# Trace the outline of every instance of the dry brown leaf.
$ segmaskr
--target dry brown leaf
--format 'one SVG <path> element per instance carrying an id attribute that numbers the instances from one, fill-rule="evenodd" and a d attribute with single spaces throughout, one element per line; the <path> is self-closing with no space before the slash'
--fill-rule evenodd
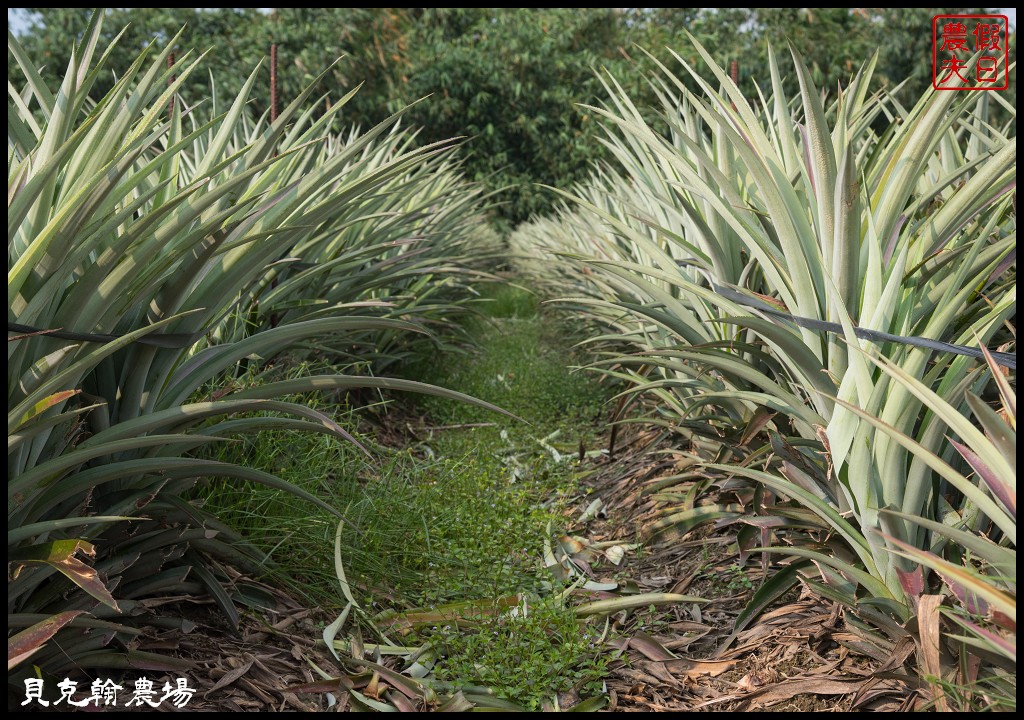
<path id="1" fill-rule="evenodd" d="M 307 693 L 332 693 L 346 690 L 354 687 L 353 683 L 347 676 L 342 676 L 337 678 L 317 680 L 299 685 L 287 687 L 286 690 L 290 692 Z"/>
<path id="2" fill-rule="evenodd" d="M 683 594 L 686 590 L 698 576 L 696 573 L 688 575 L 680 580 L 672 587 L 671 592 L 678 594 Z"/>
<path id="3" fill-rule="evenodd" d="M 389 691 L 386 695 L 386 700 L 396 707 L 401 712 L 418 712 L 418 710 L 414 704 L 406 697 L 402 693 Z"/>
<path id="4" fill-rule="evenodd" d="M 900 639 L 897 643 L 888 659 L 876 672 L 876 674 L 886 672 L 901 667 L 909 658 L 913 653 L 915 649 L 915 643 L 912 637 L 908 635 Z"/>
<path id="5" fill-rule="evenodd" d="M 856 710 L 869 707 L 873 708 L 878 705 L 887 703 L 896 690 L 892 684 L 883 683 L 876 681 L 867 681 L 851 701 L 850 710 Z M 908 691 L 911 697 L 916 696 L 916 692 L 900 685 L 901 689 L 898 695 L 905 696 Z"/>
<path id="6" fill-rule="evenodd" d="M 628 640 L 628 646 L 635 649 L 645 656 L 647 659 L 655 661 L 663 661 L 675 659 L 676 656 L 670 652 L 658 641 L 643 631 L 638 631 Z"/>
<path id="7" fill-rule="evenodd" d="M 648 672 L 654 677 L 661 681 L 662 685 L 666 685 L 677 688 L 683 688 L 682 684 L 670 673 L 663 663 L 648 661 L 640 661 L 639 666 Z"/>
<path id="8" fill-rule="evenodd" d="M 942 595 L 922 595 L 918 600 L 917 615 L 921 656 L 924 674 L 937 678 L 942 678 L 942 673 L 940 654 L 940 622 L 939 609 L 943 600 Z M 932 690 L 937 709 L 941 712 L 946 712 L 949 708 L 943 691 L 940 685 L 933 683 Z"/>
<path id="9" fill-rule="evenodd" d="M 301 701 L 294 695 L 290 693 L 284 693 L 283 696 L 285 704 L 299 712 L 315 712 L 316 708 L 310 704 L 304 703 Z"/>
<path id="10" fill-rule="evenodd" d="M 685 658 L 677 658 L 668 661 L 641 663 L 645 666 L 659 665 L 663 667 L 674 677 L 679 678 L 685 676 L 694 678 L 706 675 L 715 677 L 729 670 L 736 665 L 737 660 L 710 660 L 704 661 Z"/>
<path id="11" fill-rule="evenodd" d="M 739 709 L 744 710 L 754 707 L 767 707 L 785 701 L 802 694 L 829 695 L 843 695 L 856 693 L 867 680 L 860 678 L 852 679 L 817 677 L 792 679 L 756 691 L 747 697 Z"/>
<path id="12" fill-rule="evenodd" d="M 629 668 L 621 668 L 616 673 L 634 682 L 630 690 L 642 692 L 642 688 L 651 685 L 659 685 L 658 679 L 645 672 Z"/>
<path id="13" fill-rule="evenodd" d="M 244 677 L 238 679 L 237 684 L 251 694 L 255 696 L 265 704 L 275 704 L 276 702 L 275 698 L 251 681 Z"/>
<path id="14" fill-rule="evenodd" d="M 250 660 L 229 671 L 203 695 L 207 697 L 215 691 L 219 690 L 230 685 L 238 680 L 247 673 L 253 664 L 253 660 Z M 228 660 L 235 660 L 235 657 Z"/>

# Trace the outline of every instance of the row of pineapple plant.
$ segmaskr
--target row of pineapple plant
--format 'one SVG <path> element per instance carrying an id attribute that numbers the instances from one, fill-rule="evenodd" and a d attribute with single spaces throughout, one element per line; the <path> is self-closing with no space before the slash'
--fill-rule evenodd
<path id="1" fill-rule="evenodd" d="M 185 593 L 211 594 L 231 621 L 237 621 L 236 599 L 222 583 L 222 562 L 246 569 L 253 563 L 232 532 L 190 501 L 209 477 L 262 483 L 324 503 L 267 473 L 211 460 L 196 448 L 272 427 L 352 438 L 336 421 L 303 405 L 280 399 L 303 392 L 371 387 L 465 396 L 412 381 L 382 376 L 419 342 L 444 343 L 455 335 L 454 319 L 471 305 L 471 287 L 486 252 L 476 241 L 486 202 L 476 187 L 462 179 L 452 143 L 422 146 L 401 125 L 401 113 L 366 131 L 343 131 L 345 102 L 300 95 L 274 119 L 253 116 L 247 104 L 261 75 L 255 67 L 237 98 L 189 98 L 189 79 L 203 68 L 203 57 L 188 52 L 167 63 L 177 39 L 147 48 L 129 68 L 110 68 L 98 43 L 103 17 L 97 13 L 73 51 L 61 87 L 48 87 L 11 32 L 8 51 L 28 81 L 9 94 L 8 605 L 9 665 L 17 673 L 59 674 L 73 667 L 167 667 L 168 660 L 135 650 L 140 623 L 182 624 L 181 617 L 154 617 L 152 598 Z M 231 378 L 283 354 L 316 354 L 340 372 L 238 389 Z M 101 98 L 91 93 L 98 76 L 115 71 L 118 82 Z"/>
<path id="2" fill-rule="evenodd" d="M 660 90 L 659 130 L 611 77 L 605 77 L 609 102 L 591 111 L 603 118 L 604 141 L 613 159 L 589 183 L 568 194 L 559 215 L 522 226 L 511 240 L 522 270 L 587 313 L 595 325 L 595 369 L 625 382 L 624 399 L 644 398 L 648 421 L 662 426 L 701 458 L 707 479 L 745 478 L 759 487 L 749 508 L 673 506 L 654 530 L 663 539 L 690 530 L 703 519 L 752 524 L 781 575 L 757 593 L 742 623 L 799 579 L 852 609 L 846 616 L 882 657 L 913 627 L 928 628 L 939 605 L 921 598 L 939 595 L 947 632 L 943 660 L 975 654 L 985 660 L 984 681 L 1000 686 L 995 695 L 1013 698 L 1015 663 L 1015 412 L 1013 355 L 939 352 L 893 339 L 913 337 L 975 348 L 1013 342 L 1015 306 L 1015 110 L 996 92 L 928 92 L 911 107 L 873 84 L 871 60 L 835 95 L 814 87 L 798 55 L 790 67 L 771 51 L 757 98 L 747 98 L 699 43 L 689 60 L 677 54 L 681 75 L 664 66 L 652 81 Z M 977 663 L 949 661 L 940 669 L 928 658 L 936 683 L 970 686 L 978 681 Z M 789 95 L 786 73 L 795 73 L 797 93 Z"/>

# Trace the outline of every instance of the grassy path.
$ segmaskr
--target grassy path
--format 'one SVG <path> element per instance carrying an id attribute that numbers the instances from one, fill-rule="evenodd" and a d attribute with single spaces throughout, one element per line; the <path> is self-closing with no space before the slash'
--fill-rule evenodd
<path id="1" fill-rule="evenodd" d="M 415 410 L 378 408 L 383 426 L 404 436 L 404 448 L 376 447 L 373 463 L 327 437 L 264 432 L 251 447 L 229 450 L 323 497 L 344 512 L 341 556 L 357 600 L 371 613 L 379 613 L 389 642 L 402 646 L 432 645 L 431 677 L 441 682 L 491 688 L 493 702 L 509 701 L 534 709 L 560 692 L 587 695 L 586 684 L 600 682 L 604 661 L 596 649 L 594 633 L 557 599 L 562 588 L 543 566 L 544 546 L 587 502 L 577 481 L 579 452 L 598 447 L 597 424 L 607 392 L 584 373 L 571 373 L 572 346 L 564 331 L 543 315 L 530 295 L 507 288 L 496 292 L 483 317 L 468 328 L 478 348 L 470 353 L 451 352 L 425 359 L 405 375 L 464 392 L 503 407 L 524 420 L 518 421 L 479 408 L 432 397 L 417 400 Z M 280 577 L 320 606 L 341 605 L 330 558 L 336 524 L 330 516 L 313 512 L 301 501 L 257 488 L 226 487 L 210 501 L 278 564 Z M 343 420 L 347 410 L 320 397 L 316 402 Z M 518 606 L 512 614 L 495 612 Z"/>
<path id="2" fill-rule="evenodd" d="M 588 683 L 598 683 L 604 666 L 590 633 L 558 599 L 552 575 L 541 566 L 545 539 L 567 525 L 566 514 L 577 512 L 584 492 L 577 483 L 578 454 L 597 445 L 597 424 L 607 394 L 587 374 L 569 372 L 573 353 L 564 331 L 539 312 L 531 296 L 503 288 L 488 309 L 489 318 L 470 326 L 479 350 L 470 356 L 448 355 L 422 369 L 421 378 L 442 386 L 456 388 L 509 410 L 525 422 L 502 417 L 472 406 L 431 398 L 420 403 L 435 429 L 427 431 L 421 443 L 448 471 L 438 485 L 419 489 L 434 512 L 445 510 L 452 522 L 432 536 L 430 571 L 419 575 L 403 599 L 422 598 L 429 610 L 448 602 L 453 622 L 416 626 L 412 635 L 432 642 L 445 655 L 433 669 L 438 680 L 489 687 L 525 708 L 536 709 L 560 692 L 582 691 Z M 511 616 L 489 616 L 496 605 L 519 604 Z"/>

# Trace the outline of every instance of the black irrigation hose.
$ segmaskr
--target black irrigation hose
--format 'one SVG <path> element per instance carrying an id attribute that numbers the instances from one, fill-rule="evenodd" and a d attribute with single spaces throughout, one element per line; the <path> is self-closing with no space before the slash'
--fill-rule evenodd
<path id="1" fill-rule="evenodd" d="M 712 288 L 714 292 L 736 303 L 759 310 L 765 313 L 791 322 L 800 327 L 816 331 L 844 335 L 842 324 L 797 316 L 780 310 L 767 303 L 723 286 L 712 283 Z M 853 330 L 856 337 L 874 342 L 894 342 L 936 351 L 962 355 L 984 360 L 984 353 L 979 349 L 916 336 L 905 336 L 855 327 Z M 989 351 L 995 362 L 1002 366 L 1016 370 L 1016 354 L 994 351 Z"/>

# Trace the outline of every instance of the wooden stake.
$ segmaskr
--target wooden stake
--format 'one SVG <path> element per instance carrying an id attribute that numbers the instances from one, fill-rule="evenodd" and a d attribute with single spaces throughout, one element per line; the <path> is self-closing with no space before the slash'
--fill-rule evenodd
<path id="1" fill-rule="evenodd" d="M 738 87 L 739 71 L 738 60 L 732 60 L 730 64 L 730 76 L 733 83 Z M 731 103 L 732 109 L 736 111 L 736 107 L 735 103 Z"/>
<path id="2" fill-rule="evenodd" d="M 275 122 L 278 116 L 278 80 L 277 76 L 278 62 L 277 43 L 271 44 L 270 57 L 270 119 L 272 123 Z"/>
<path id="3" fill-rule="evenodd" d="M 175 104 L 175 99 L 173 94 L 168 102 L 168 113 L 169 117 L 172 117 Z M 171 52 L 167 58 L 167 65 L 168 69 L 174 68 L 175 60 L 175 53 Z M 168 81 L 169 86 L 173 85 L 176 80 L 176 75 L 172 73 Z"/>

